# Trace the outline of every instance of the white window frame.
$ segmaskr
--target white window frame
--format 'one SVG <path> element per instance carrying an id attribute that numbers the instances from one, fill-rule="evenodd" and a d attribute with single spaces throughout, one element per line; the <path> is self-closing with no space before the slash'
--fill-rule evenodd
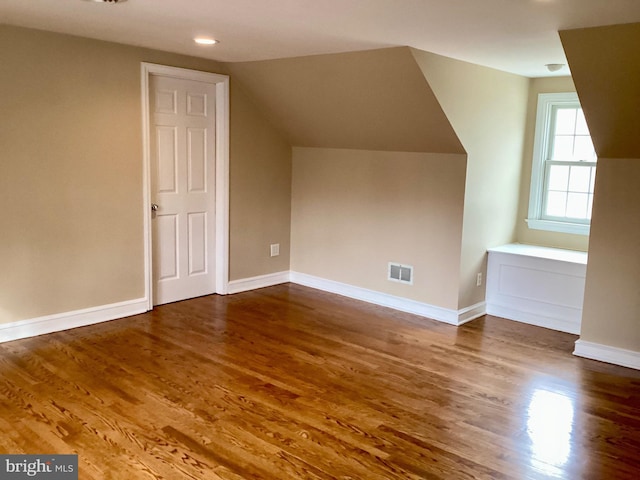
<path id="1" fill-rule="evenodd" d="M 529 228 L 557 232 L 584 235 L 590 235 L 590 221 L 567 221 L 563 219 L 554 220 L 544 219 L 544 185 L 546 173 L 546 158 L 549 147 L 550 137 L 550 130 L 553 108 L 559 106 L 566 106 L 570 107 L 581 106 L 576 92 L 565 92 L 561 93 L 555 93 L 539 94 L 538 99 L 531 181 L 528 216 L 527 223 Z"/>

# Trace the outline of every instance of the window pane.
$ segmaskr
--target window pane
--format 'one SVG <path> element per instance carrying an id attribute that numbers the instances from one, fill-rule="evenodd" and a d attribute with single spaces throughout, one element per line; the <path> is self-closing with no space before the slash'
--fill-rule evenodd
<path id="1" fill-rule="evenodd" d="M 548 190 L 555 190 L 566 191 L 569 181 L 569 166 L 556 165 L 552 165 L 549 169 L 549 173 Z"/>
<path id="2" fill-rule="evenodd" d="M 566 216 L 569 217 L 579 219 L 583 219 L 587 218 L 588 200 L 588 194 L 576 193 L 569 193 L 567 200 Z"/>
<path id="3" fill-rule="evenodd" d="M 590 136 L 576 136 L 575 139 L 574 156 L 576 161 L 577 160 L 593 161 L 596 159 L 596 155 L 594 149 Z"/>
<path id="4" fill-rule="evenodd" d="M 595 167 L 591 167 L 590 189 L 589 191 L 592 193 L 594 192 L 595 179 L 596 173 L 596 169 Z"/>
<path id="5" fill-rule="evenodd" d="M 572 135 L 575 133 L 576 121 L 576 108 L 558 108 L 556 112 L 555 135 Z"/>
<path id="6" fill-rule="evenodd" d="M 557 160 L 572 160 L 573 156 L 573 146 L 574 136 L 555 136 L 554 141 L 552 159 Z"/>
<path id="7" fill-rule="evenodd" d="M 588 193 L 590 186 L 590 175 L 592 167 L 572 166 L 570 168 L 569 191 L 574 192 L 581 192 Z"/>
<path id="8" fill-rule="evenodd" d="M 576 132 L 575 130 L 576 135 L 590 135 L 587 124 L 585 119 L 584 114 L 582 109 L 579 109 L 577 113 L 576 126 Z"/>
<path id="9" fill-rule="evenodd" d="M 567 194 L 563 192 L 548 192 L 547 196 L 546 215 L 550 216 L 563 217 L 565 216 L 566 206 Z"/>

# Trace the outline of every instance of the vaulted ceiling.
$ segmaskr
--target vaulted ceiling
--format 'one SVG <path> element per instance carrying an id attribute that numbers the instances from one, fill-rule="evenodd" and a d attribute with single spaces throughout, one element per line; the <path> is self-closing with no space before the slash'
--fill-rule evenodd
<path id="1" fill-rule="evenodd" d="M 233 63 L 227 65 L 232 76 L 248 90 L 293 146 L 444 153 L 465 153 L 464 149 L 408 47 L 399 47 L 346 53 L 319 55 L 277 60 Z"/>
<path id="2" fill-rule="evenodd" d="M 0 22 L 141 46 L 229 62 L 240 62 L 400 46 L 406 46 L 530 77 L 550 75 L 544 65 L 550 63 L 567 63 L 558 34 L 559 30 L 636 22 L 640 22 L 640 1 L 636 0 L 273 0 L 120 0 L 117 4 L 110 0 L 1 0 L 0 5 Z M 195 45 L 192 39 L 197 35 L 209 35 L 221 41 L 217 46 L 205 47 Z M 564 67 L 556 75 L 568 75 L 568 70 Z"/>

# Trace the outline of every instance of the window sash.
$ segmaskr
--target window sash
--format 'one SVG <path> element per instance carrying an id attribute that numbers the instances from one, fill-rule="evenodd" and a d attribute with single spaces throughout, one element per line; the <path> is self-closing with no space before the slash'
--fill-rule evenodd
<path id="1" fill-rule="evenodd" d="M 595 168 L 598 162 L 545 160 L 545 170 L 542 197 L 542 205 L 540 217 L 541 220 L 589 225 L 590 223 L 590 218 L 583 218 L 567 216 L 556 216 L 547 214 L 549 191 L 566 193 L 568 195 L 572 193 L 577 194 L 585 194 L 589 196 L 588 213 L 591 209 L 591 204 L 593 197 L 593 177 L 595 174 Z M 550 172 L 552 166 L 581 167 L 587 167 L 591 169 L 589 180 L 589 184 L 586 191 L 576 191 L 571 189 L 568 178 L 566 189 L 561 189 L 554 190 L 550 189 Z"/>
<path id="2" fill-rule="evenodd" d="M 573 132 L 556 133 L 557 122 L 557 115 L 560 110 L 573 110 L 582 112 L 582 109 L 578 101 L 569 103 L 553 103 L 548 110 L 549 117 L 544 139 L 546 144 L 546 160 L 566 160 L 567 157 L 554 158 L 554 154 L 558 138 L 571 139 L 571 148 L 574 155 L 572 161 L 592 161 L 588 158 L 575 158 L 576 153 L 575 149 L 577 140 L 581 138 L 588 138 L 591 142 L 591 137 L 588 131 L 585 133 L 577 131 L 577 122 L 573 127 Z M 589 156 L 594 161 L 598 160 L 595 157 Z"/>

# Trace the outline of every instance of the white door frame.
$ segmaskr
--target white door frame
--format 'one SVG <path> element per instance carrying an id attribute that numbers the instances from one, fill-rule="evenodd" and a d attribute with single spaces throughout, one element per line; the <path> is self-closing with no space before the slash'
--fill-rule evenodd
<path id="1" fill-rule="evenodd" d="M 143 203 L 144 239 L 145 297 L 148 303 L 148 311 L 153 309 L 152 241 L 151 222 L 151 172 L 150 143 L 149 80 L 151 75 L 157 75 L 204 82 L 214 84 L 216 93 L 215 185 L 216 189 L 215 202 L 215 281 L 216 293 L 225 295 L 228 291 L 229 251 L 229 77 L 224 75 L 142 62 L 141 68 L 143 143 Z"/>

